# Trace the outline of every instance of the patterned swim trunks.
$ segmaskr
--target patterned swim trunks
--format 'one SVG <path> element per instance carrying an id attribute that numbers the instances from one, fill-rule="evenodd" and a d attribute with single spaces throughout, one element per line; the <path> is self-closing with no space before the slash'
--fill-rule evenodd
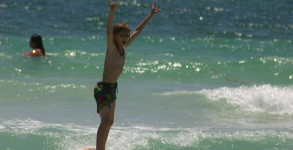
<path id="1" fill-rule="evenodd" d="M 111 104 L 116 101 L 116 95 L 117 87 L 117 83 L 110 83 L 102 82 L 98 82 L 96 87 L 94 89 L 94 95 L 97 105 L 97 113 L 99 113 L 100 109 L 107 105 L 110 109 L 111 108 Z"/>

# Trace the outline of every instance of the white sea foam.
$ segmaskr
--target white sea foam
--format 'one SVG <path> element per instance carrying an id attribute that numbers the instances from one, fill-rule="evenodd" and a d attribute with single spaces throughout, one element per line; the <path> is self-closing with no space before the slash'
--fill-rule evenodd
<path id="1" fill-rule="evenodd" d="M 94 135 L 97 129 L 92 127 L 86 126 L 82 126 L 74 124 L 67 124 L 47 123 L 38 121 L 30 119 L 26 119 L 24 120 L 11 120 L 1 121 L 0 124 L 0 135 L 2 131 L 3 132 L 8 132 L 15 136 L 19 136 L 28 135 L 25 137 L 29 138 L 28 134 L 29 135 L 44 137 L 48 138 L 49 139 L 54 139 L 60 142 L 53 143 L 57 149 L 70 150 L 76 150 L 86 146 L 95 141 L 95 137 Z"/>
<path id="2" fill-rule="evenodd" d="M 6 128 L 4 126 L 0 124 L 0 131 L 4 129 Z"/>
<path id="3" fill-rule="evenodd" d="M 280 87 L 268 85 L 255 86 L 256 85 L 251 87 L 243 86 L 236 88 L 223 87 L 221 88 L 210 90 L 202 90 L 198 92 L 205 95 L 209 99 L 215 101 L 221 100 L 225 100 L 230 104 L 239 106 L 243 110 L 251 112 L 266 112 L 271 114 L 288 115 L 293 115 L 293 89 L 290 87 Z"/>
<path id="4" fill-rule="evenodd" d="M 69 131 L 78 133 L 83 132 L 83 134 L 86 133 L 92 133 L 93 130 L 97 130 L 94 128 L 93 128 L 86 126 L 82 126 L 74 124 L 65 124 L 51 123 L 47 123 L 35 120 L 28 118 L 29 119 L 21 120 L 18 119 L 14 120 L 9 120 L 0 122 L 0 126 L 4 126 L 5 128 L 5 129 L 21 131 L 18 129 L 27 130 L 38 130 L 42 128 L 54 128 L 63 130 L 67 130 Z"/>
<path id="5" fill-rule="evenodd" d="M 163 149 L 172 146 L 174 149 L 179 148 L 189 148 L 210 142 L 211 145 L 215 142 L 229 141 L 233 141 L 258 142 L 260 141 L 265 142 L 270 141 L 273 137 L 275 143 L 282 142 L 287 139 L 293 139 L 292 129 L 288 129 L 280 131 L 276 131 L 272 129 L 248 130 L 219 129 L 209 128 L 204 129 L 194 128 L 166 128 L 146 126 L 130 126 L 126 127 L 120 126 L 114 126 L 110 132 L 107 143 L 107 149 L 117 149 L 121 150 L 140 149 L 154 149 L 154 144 L 161 143 L 158 145 L 165 145 Z M 18 134 L 30 134 L 40 136 L 45 136 L 50 138 L 54 138 L 57 143 L 49 143 L 52 144 L 56 144 L 56 149 L 71 150 L 76 150 L 87 146 L 91 146 L 95 144 L 96 127 L 82 126 L 71 124 L 51 124 L 29 119 L 25 120 L 9 120 L 0 122 L 0 126 L 5 128 L 0 128 L 0 132 L 12 132 L 13 136 L 18 136 Z M 24 136 L 25 138 L 29 138 L 29 136 Z M 55 128 L 58 132 L 54 131 Z"/>
<path id="6" fill-rule="evenodd" d="M 293 87 L 282 87 L 267 85 L 255 85 L 253 86 L 243 86 L 234 88 L 230 87 L 223 87 L 215 89 L 206 89 L 195 91 L 176 91 L 160 93 L 154 95 L 172 96 L 177 95 L 202 95 L 202 94 L 210 100 L 213 101 L 225 100 L 228 103 L 238 107 L 243 110 L 249 112 L 263 112 L 271 114 L 286 115 L 293 115 Z"/>
<path id="7" fill-rule="evenodd" d="M 183 90 L 181 91 L 175 91 L 169 92 L 157 93 L 153 95 L 157 95 L 170 96 L 175 95 L 187 95 L 198 94 L 201 92 L 197 91 L 187 91 Z"/>
<path id="8" fill-rule="evenodd" d="M 277 131 L 268 129 L 264 130 L 235 130 L 237 131 L 222 129 L 214 129 L 180 128 L 174 128 L 166 129 L 168 128 L 160 129 L 162 128 L 139 126 L 141 127 L 115 127 L 111 130 L 108 141 L 108 149 L 130 150 L 131 149 L 154 149 L 154 144 L 159 143 L 166 146 L 162 149 L 172 146 L 174 149 L 181 148 L 194 148 L 206 142 L 211 142 L 211 144 L 215 142 L 219 144 L 224 140 L 229 141 L 233 141 L 258 142 L 262 141 L 265 142 L 273 137 L 276 143 L 285 139 L 292 139 L 293 135 L 286 131 Z"/>

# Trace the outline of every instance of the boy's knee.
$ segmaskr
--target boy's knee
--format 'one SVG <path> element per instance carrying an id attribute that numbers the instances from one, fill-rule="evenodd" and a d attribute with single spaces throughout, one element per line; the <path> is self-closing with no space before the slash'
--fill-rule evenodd
<path id="1" fill-rule="evenodd" d="M 114 124 L 114 119 L 109 119 L 108 121 L 108 125 L 111 126 Z"/>

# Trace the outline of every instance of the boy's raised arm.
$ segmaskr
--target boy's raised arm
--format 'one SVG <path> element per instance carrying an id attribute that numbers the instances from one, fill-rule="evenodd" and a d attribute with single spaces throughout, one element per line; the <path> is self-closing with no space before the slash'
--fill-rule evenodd
<path id="1" fill-rule="evenodd" d="M 154 3 L 152 7 L 152 9 L 148 16 L 138 25 L 131 35 L 127 43 L 127 46 L 129 46 L 136 38 L 141 32 L 144 28 L 147 23 L 151 18 L 153 16 L 162 10 L 159 10 L 161 9 L 156 8 L 156 3 Z"/>
<path id="2" fill-rule="evenodd" d="M 117 0 L 116 0 L 112 3 L 111 4 L 111 0 L 108 0 L 110 8 L 109 13 L 107 25 L 107 49 L 111 48 L 113 39 L 113 18 L 116 7 Z"/>

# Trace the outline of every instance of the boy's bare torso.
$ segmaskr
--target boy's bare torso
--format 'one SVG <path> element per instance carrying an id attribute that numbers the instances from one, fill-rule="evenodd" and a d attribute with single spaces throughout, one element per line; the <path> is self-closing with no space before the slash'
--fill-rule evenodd
<path id="1" fill-rule="evenodd" d="M 104 66 L 103 81 L 104 82 L 112 83 L 116 83 L 119 77 L 123 70 L 125 62 L 125 49 L 124 51 L 124 55 L 121 56 L 114 42 L 112 42 L 114 46 L 112 46 L 112 49 L 107 49 L 106 54 Z"/>

